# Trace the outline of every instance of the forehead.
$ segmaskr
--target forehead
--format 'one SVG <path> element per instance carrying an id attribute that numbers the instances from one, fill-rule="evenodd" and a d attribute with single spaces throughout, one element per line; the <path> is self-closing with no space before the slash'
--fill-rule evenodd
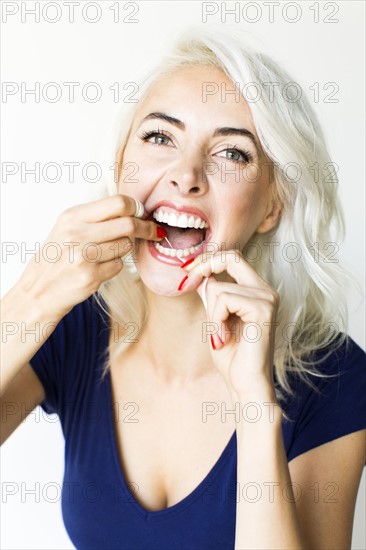
<path id="1" fill-rule="evenodd" d="M 205 118 L 215 125 L 237 125 L 241 122 L 255 134 L 255 130 L 250 109 L 240 92 L 240 85 L 236 84 L 221 70 L 213 67 L 203 66 L 190 66 L 177 69 L 174 73 L 166 75 L 152 86 L 148 93 L 142 101 L 136 114 L 136 118 L 140 119 L 150 112 L 163 111 L 185 122 L 189 123 L 190 118 L 201 121 Z"/>

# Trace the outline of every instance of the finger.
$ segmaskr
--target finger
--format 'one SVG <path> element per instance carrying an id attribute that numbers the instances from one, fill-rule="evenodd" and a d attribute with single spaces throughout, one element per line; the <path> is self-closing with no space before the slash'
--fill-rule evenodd
<path id="1" fill-rule="evenodd" d="M 91 242 L 103 243 L 119 239 L 124 236 L 135 237 L 150 240 L 161 240 L 162 237 L 158 237 L 157 232 L 159 225 L 152 221 L 141 220 L 134 217 L 129 216 L 127 217 L 118 217 L 97 223 L 89 224 L 83 228 L 87 233 L 87 237 Z"/>
<path id="2" fill-rule="evenodd" d="M 206 292 L 208 314 L 211 319 L 214 307 L 219 296 L 223 293 L 252 298 L 259 300 L 272 302 L 272 295 L 267 289 L 261 288 L 244 286 L 233 283 L 219 282 L 211 275 L 207 280 L 208 282 Z M 198 293 L 202 293 L 201 287 L 201 285 L 197 291 Z"/>
<path id="3" fill-rule="evenodd" d="M 209 284 L 207 287 L 208 299 L 213 296 L 217 297 L 221 292 L 225 292 L 243 295 L 243 296 L 254 297 L 265 300 L 270 298 L 270 294 L 267 289 L 262 288 L 239 285 L 236 283 L 218 281 L 212 276 L 208 277 Z"/>
<path id="4" fill-rule="evenodd" d="M 188 272 L 189 276 L 193 275 L 204 277 L 208 277 L 212 274 L 218 274 L 225 271 L 239 284 L 254 287 L 259 287 L 263 286 L 267 288 L 271 288 L 268 282 L 260 276 L 250 264 L 246 261 L 238 250 L 230 250 L 228 251 L 220 251 L 214 254 L 209 255 L 204 253 L 197 256 L 191 264 L 184 268 Z"/>
<path id="5" fill-rule="evenodd" d="M 109 242 L 103 243 L 97 245 L 98 249 L 98 262 L 102 263 L 107 262 L 113 260 L 117 261 L 121 258 L 123 258 L 134 250 L 134 244 L 128 237 L 124 237 L 124 238 Z"/>
<path id="6" fill-rule="evenodd" d="M 73 207 L 66 212 L 73 212 L 80 216 L 80 220 L 88 222 L 95 222 L 102 221 L 122 216 L 134 216 L 137 212 L 137 207 L 135 199 L 127 195 L 117 194 L 115 195 Z"/>
<path id="7" fill-rule="evenodd" d="M 231 338 L 230 332 L 234 332 L 236 339 L 238 335 L 235 331 L 235 328 L 239 328 L 237 322 L 233 331 L 227 331 L 227 321 L 230 315 L 235 315 L 240 318 L 243 323 L 248 321 L 248 315 L 252 315 L 258 303 L 256 298 L 252 297 L 244 296 L 237 294 L 222 292 L 215 302 L 210 320 L 218 329 L 218 335 L 222 341 L 223 345 Z M 255 321 L 249 321 L 252 323 L 258 323 Z"/>
<path id="8" fill-rule="evenodd" d="M 98 275 L 99 280 L 102 282 L 106 281 L 114 277 L 120 273 L 123 268 L 123 260 L 121 259 L 113 260 L 106 262 L 101 263 L 96 265 L 96 268 Z"/>

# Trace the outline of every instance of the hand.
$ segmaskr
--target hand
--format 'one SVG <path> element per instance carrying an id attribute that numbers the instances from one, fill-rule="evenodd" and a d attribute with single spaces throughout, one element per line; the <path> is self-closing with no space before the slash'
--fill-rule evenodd
<path id="1" fill-rule="evenodd" d="M 275 397 L 273 372 L 274 356 L 274 325 L 279 304 L 279 295 L 249 264 L 236 249 L 223 252 L 218 252 L 212 255 L 202 254 L 196 257 L 193 263 L 184 268 L 188 274 L 188 278 L 183 288 L 183 292 L 196 289 L 202 299 L 204 277 L 208 277 L 206 291 L 208 324 L 206 333 L 213 332 L 211 339 L 213 361 L 223 376 L 230 391 L 235 397 L 255 394 L 259 388 L 269 389 Z M 212 276 L 226 271 L 235 282 L 220 282 Z"/>
<path id="2" fill-rule="evenodd" d="M 159 241 L 162 237 L 157 236 L 158 224 L 133 217 L 136 211 L 136 204 L 133 198 L 126 195 L 119 194 L 85 204 L 78 205 L 68 209 L 61 214 L 47 239 L 41 248 L 40 253 L 33 256 L 17 284 L 37 301 L 42 303 L 49 310 L 63 316 L 77 304 L 86 299 L 97 290 L 102 283 L 117 275 L 123 268 L 123 257 L 133 249 L 133 237 Z"/>

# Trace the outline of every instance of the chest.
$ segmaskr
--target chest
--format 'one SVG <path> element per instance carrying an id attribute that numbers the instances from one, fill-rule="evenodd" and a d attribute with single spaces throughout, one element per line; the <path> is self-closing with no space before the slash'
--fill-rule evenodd
<path id="1" fill-rule="evenodd" d="M 144 509 L 151 511 L 161 510 L 178 503 L 191 493 L 204 479 L 217 462 L 235 430 L 235 415 L 229 413 L 233 408 L 227 388 L 219 373 L 211 377 L 193 384 L 181 386 L 164 385 L 144 378 L 140 369 L 135 366 L 132 371 L 125 364 L 123 370 L 113 365 L 110 373 L 111 379 L 115 443 L 118 452 L 120 467 L 134 497 Z"/>

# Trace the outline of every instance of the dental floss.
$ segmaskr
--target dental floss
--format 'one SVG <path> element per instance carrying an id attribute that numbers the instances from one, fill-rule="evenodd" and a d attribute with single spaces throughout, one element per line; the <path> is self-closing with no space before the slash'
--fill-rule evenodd
<path id="1" fill-rule="evenodd" d="M 206 286 L 207 288 L 208 278 L 206 277 L 204 277 L 205 281 L 204 279 L 202 290 L 202 300 L 207 314 L 208 311 L 207 306 L 207 305 Z M 168 242 L 169 246 L 173 249 L 173 247 L 167 237 L 164 237 L 167 242 Z M 180 261 L 184 263 L 184 260 L 178 256 L 176 256 Z"/>
<path id="2" fill-rule="evenodd" d="M 167 242 L 168 242 L 169 246 L 173 249 L 173 247 L 171 243 L 170 242 L 167 237 L 164 237 Z M 179 256 L 176 256 L 180 261 L 184 263 L 184 259 L 183 261 Z"/>
<path id="3" fill-rule="evenodd" d="M 202 292 L 202 300 L 207 314 L 208 310 L 207 302 L 206 289 L 208 281 L 208 279 L 206 276 L 205 279 L 203 283 Z"/>

